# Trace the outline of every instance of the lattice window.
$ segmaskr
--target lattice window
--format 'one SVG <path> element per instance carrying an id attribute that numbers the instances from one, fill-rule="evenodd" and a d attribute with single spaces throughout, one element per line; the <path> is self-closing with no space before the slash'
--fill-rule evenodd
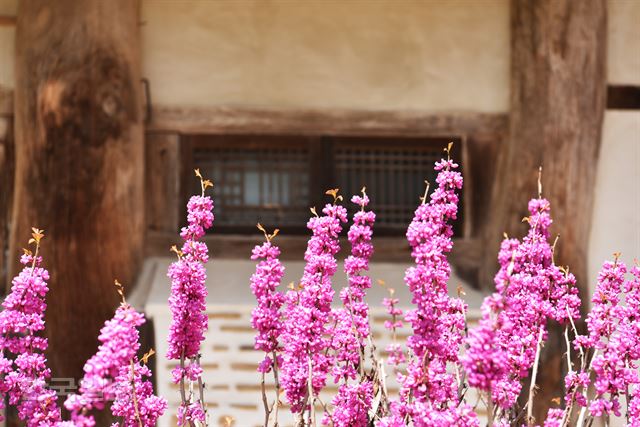
<path id="1" fill-rule="evenodd" d="M 304 138 L 279 137 L 229 136 L 222 137 L 212 136 L 203 136 L 192 139 L 192 158 L 193 166 L 199 168 L 204 175 L 211 178 L 215 184 L 216 206 L 216 224 L 224 229 L 241 229 L 248 227 L 254 229 L 257 222 L 283 227 L 298 226 L 305 223 L 309 215 L 310 173 L 310 143 Z M 193 192 L 195 187 L 191 187 L 188 191 Z"/>
<path id="2" fill-rule="evenodd" d="M 253 231 L 256 223 L 260 222 L 270 227 L 278 227 L 291 232 L 305 232 L 304 226 L 309 216 L 309 207 L 323 205 L 327 200 L 323 195 L 325 189 L 337 187 L 345 197 L 358 193 L 364 185 L 372 198 L 372 206 L 378 217 L 376 232 L 395 234 L 404 232 L 424 191 L 424 181 L 428 180 L 435 187 L 434 163 L 443 156 L 443 149 L 452 138 L 327 137 L 238 135 L 231 136 L 203 135 L 188 137 L 190 164 L 185 170 L 197 167 L 215 182 L 216 208 L 216 222 L 218 231 Z M 193 185 L 186 188 L 187 194 L 198 191 L 197 182 L 191 177 L 186 177 Z M 453 154 L 457 160 L 461 158 L 462 145 L 458 139 Z"/>
<path id="3" fill-rule="evenodd" d="M 436 174 L 433 169 L 434 163 L 442 157 L 443 149 L 452 138 L 383 138 L 345 137 L 343 138 L 332 138 L 332 158 L 334 166 L 334 183 L 346 194 L 357 194 L 364 185 L 372 198 L 377 217 L 377 227 L 387 231 L 404 231 L 412 218 L 414 211 L 425 188 L 425 179 L 431 184 L 431 189 L 435 188 Z M 455 144 L 454 158 L 460 158 L 460 144 Z"/>

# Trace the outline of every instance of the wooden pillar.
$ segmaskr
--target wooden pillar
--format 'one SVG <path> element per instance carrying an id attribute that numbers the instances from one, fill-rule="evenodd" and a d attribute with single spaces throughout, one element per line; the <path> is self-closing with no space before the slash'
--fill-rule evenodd
<path id="1" fill-rule="evenodd" d="M 139 2 L 128 0 L 61 0 L 54 2 L 24 0 L 19 3 L 16 38 L 16 71 L 15 112 L 16 162 L 14 218 L 10 241 L 10 257 L 16 259 L 29 236 L 30 227 L 36 226 L 45 230 L 42 252 L 51 275 L 46 318 L 49 343 L 49 362 L 55 378 L 79 378 L 86 359 L 96 351 L 99 329 L 119 303 L 113 284 L 114 277 L 130 286 L 134 282 L 142 257 L 144 230 L 144 154 L 142 116 L 140 96 Z"/>
<path id="2" fill-rule="evenodd" d="M 0 289 L 4 292 L 8 279 L 6 253 L 8 246 L 8 239 L 13 189 L 14 146 L 13 141 L 13 92 L 0 86 Z"/>
<path id="3" fill-rule="evenodd" d="M 538 166 L 543 165 L 543 196 L 551 200 L 553 221 L 552 233 L 560 235 L 556 259 L 561 265 L 568 265 L 577 278 L 583 300 L 587 289 L 587 246 L 592 214 L 593 190 L 605 104 L 606 80 L 606 0 L 511 0 L 511 105 L 509 141 L 501 147 L 492 201 L 492 213 L 487 227 L 486 244 L 480 280 L 485 288 L 493 287 L 492 277 L 497 269 L 496 254 L 504 231 L 513 236 L 522 236 L 527 230 L 521 219 L 527 215 L 527 200 L 537 194 L 536 180 Z M 561 395 L 562 356 L 563 348 L 557 334 L 552 334 L 543 354 L 543 367 L 538 381 L 541 389 L 535 402 L 538 423 L 542 422 L 541 414 L 545 414 L 551 399 Z"/>

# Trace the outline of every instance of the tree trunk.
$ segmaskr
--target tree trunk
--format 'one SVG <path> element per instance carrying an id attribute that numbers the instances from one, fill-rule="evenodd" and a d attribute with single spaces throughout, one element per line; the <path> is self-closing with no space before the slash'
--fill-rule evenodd
<path id="1" fill-rule="evenodd" d="M 587 246 L 592 214 L 593 188 L 605 105 L 606 83 L 606 0 L 573 1 L 569 0 L 511 0 L 511 105 L 509 142 L 501 146 L 492 201 L 492 216 L 486 230 L 486 250 L 481 268 L 480 281 L 485 288 L 493 288 L 493 276 L 497 268 L 496 256 L 503 233 L 520 237 L 527 231 L 521 220 L 527 214 L 527 201 L 537 194 L 537 169 L 542 166 L 543 196 L 551 200 L 553 223 L 552 232 L 560 235 L 555 260 L 562 265 L 568 265 L 577 278 L 583 300 L 587 290 Z M 544 352 L 538 383 L 541 388 L 535 401 L 537 422 L 541 424 L 552 399 L 561 395 L 562 359 L 563 347 L 557 331 L 553 330 Z"/>
<path id="2" fill-rule="evenodd" d="M 49 362 L 54 378 L 81 378 L 83 362 L 96 351 L 98 332 L 104 321 L 112 315 L 119 299 L 113 285 L 115 277 L 126 285 L 132 286 L 140 265 L 144 233 L 144 153 L 140 90 L 138 2 L 128 0 L 62 0 L 54 2 L 24 0 L 19 3 L 16 39 L 16 79 L 15 102 L 16 176 L 12 231 L 10 241 L 10 257 L 16 259 L 29 238 L 32 225 L 46 230 L 42 250 L 45 266 L 51 274 L 46 317 L 49 342 Z M 13 275 L 19 265 L 13 264 Z"/>

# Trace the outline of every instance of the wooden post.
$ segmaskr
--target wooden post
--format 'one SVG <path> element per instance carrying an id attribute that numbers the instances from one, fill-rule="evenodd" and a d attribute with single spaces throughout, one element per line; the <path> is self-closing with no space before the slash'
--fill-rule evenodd
<path id="1" fill-rule="evenodd" d="M 569 0 L 511 0 L 511 105 L 509 141 L 501 146 L 492 202 L 492 213 L 486 231 L 486 249 L 481 266 L 480 281 L 485 288 L 493 288 L 492 277 L 497 269 L 496 254 L 504 231 L 513 236 L 522 236 L 527 230 L 520 220 L 527 215 L 527 200 L 537 194 L 537 169 L 542 164 L 543 196 L 551 200 L 553 221 L 552 233 L 560 234 L 555 260 L 562 265 L 568 265 L 577 278 L 583 300 L 587 289 L 587 246 L 592 214 L 593 190 L 606 97 L 606 0 L 573 1 Z M 553 331 L 545 348 L 538 383 L 541 388 L 535 400 L 537 422 L 541 423 L 553 398 L 561 395 L 562 357 L 563 349 L 558 331 Z"/>
<path id="2" fill-rule="evenodd" d="M 49 342 L 49 362 L 55 378 L 80 378 L 85 360 L 96 351 L 99 330 L 119 302 L 113 285 L 114 277 L 129 286 L 133 285 L 142 257 L 144 230 L 144 154 L 142 116 L 140 96 L 139 9 L 136 0 L 62 0 L 54 2 L 24 0 L 19 3 L 16 38 L 16 79 L 15 100 L 16 174 L 12 232 L 10 239 L 10 257 L 15 260 L 29 237 L 30 227 L 36 226 L 45 230 L 42 251 L 45 266 L 51 273 L 46 319 Z"/>
<path id="3" fill-rule="evenodd" d="M 6 251 L 8 247 L 8 237 L 13 190 L 14 145 L 13 140 L 13 92 L 0 86 L 0 288 L 2 293 L 6 287 L 8 278 L 7 275 L 7 268 Z"/>

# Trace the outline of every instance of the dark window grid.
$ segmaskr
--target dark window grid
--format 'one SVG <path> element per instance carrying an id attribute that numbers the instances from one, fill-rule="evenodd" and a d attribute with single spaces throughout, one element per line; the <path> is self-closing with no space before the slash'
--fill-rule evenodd
<path id="1" fill-rule="evenodd" d="M 427 141 L 423 139 L 411 141 L 394 139 L 370 140 L 363 138 L 342 138 L 334 142 L 335 180 L 347 194 L 357 193 L 365 185 L 372 200 L 372 204 L 377 214 L 377 228 L 392 234 L 403 232 L 411 220 L 415 209 L 420 202 L 420 198 L 424 193 L 426 180 L 431 183 L 430 192 L 436 187 L 434 165 L 442 156 L 442 147 L 446 146 L 448 139 Z M 347 207 L 351 215 L 357 208 L 351 204 Z M 454 152 L 454 156 L 460 153 Z"/>
<path id="2" fill-rule="evenodd" d="M 252 145 L 240 148 L 220 146 L 202 147 L 195 149 L 193 154 L 194 164 L 201 169 L 202 173 L 210 177 L 216 183 L 217 191 L 216 197 L 217 225 L 239 227 L 255 226 L 258 221 L 280 224 L 284 226 L 295 226 L 307 216 L 309 195 L 308 174 L 309 152 L 303 148 L 274 147 L 256 148 Z"/>
<path id="3" fill-rule="evenodd" d="M 216 182 L 216 224 L 218 231 L 249 232 L 255 229 L 255 223 L 259 221 L 270 227 L 279 227 L 289 232 L 304 233 L 310 206 L 322 206 L 328 199 L 319 197 L 320 189 L 339 187 L 346 200 L 345 204 L 352 215 L 357 209 L 349 200 L 352 194 L 358 194 L 365 184 L 378 217 L 376 231 L 382 234 L 402 234 L 409 223 L 424 191 L 425 178 L 431 183 L 431 192 L 436 186 L 433 164 L 443 156 L 442 149 L 451 138 L 389 138 L 333 137 L 329 138 L 240 136 L 201 136 L 192 141 L 192 164 Z M 454 158 L 461 159 L 461 146 L 459 139 L 454 147 Z M 461 227 L 456 223 L 456 235 Z M 246 191 L 255 191 L 249 197 Z M 194 192 L 200 188 L 193 185 Z"/>

